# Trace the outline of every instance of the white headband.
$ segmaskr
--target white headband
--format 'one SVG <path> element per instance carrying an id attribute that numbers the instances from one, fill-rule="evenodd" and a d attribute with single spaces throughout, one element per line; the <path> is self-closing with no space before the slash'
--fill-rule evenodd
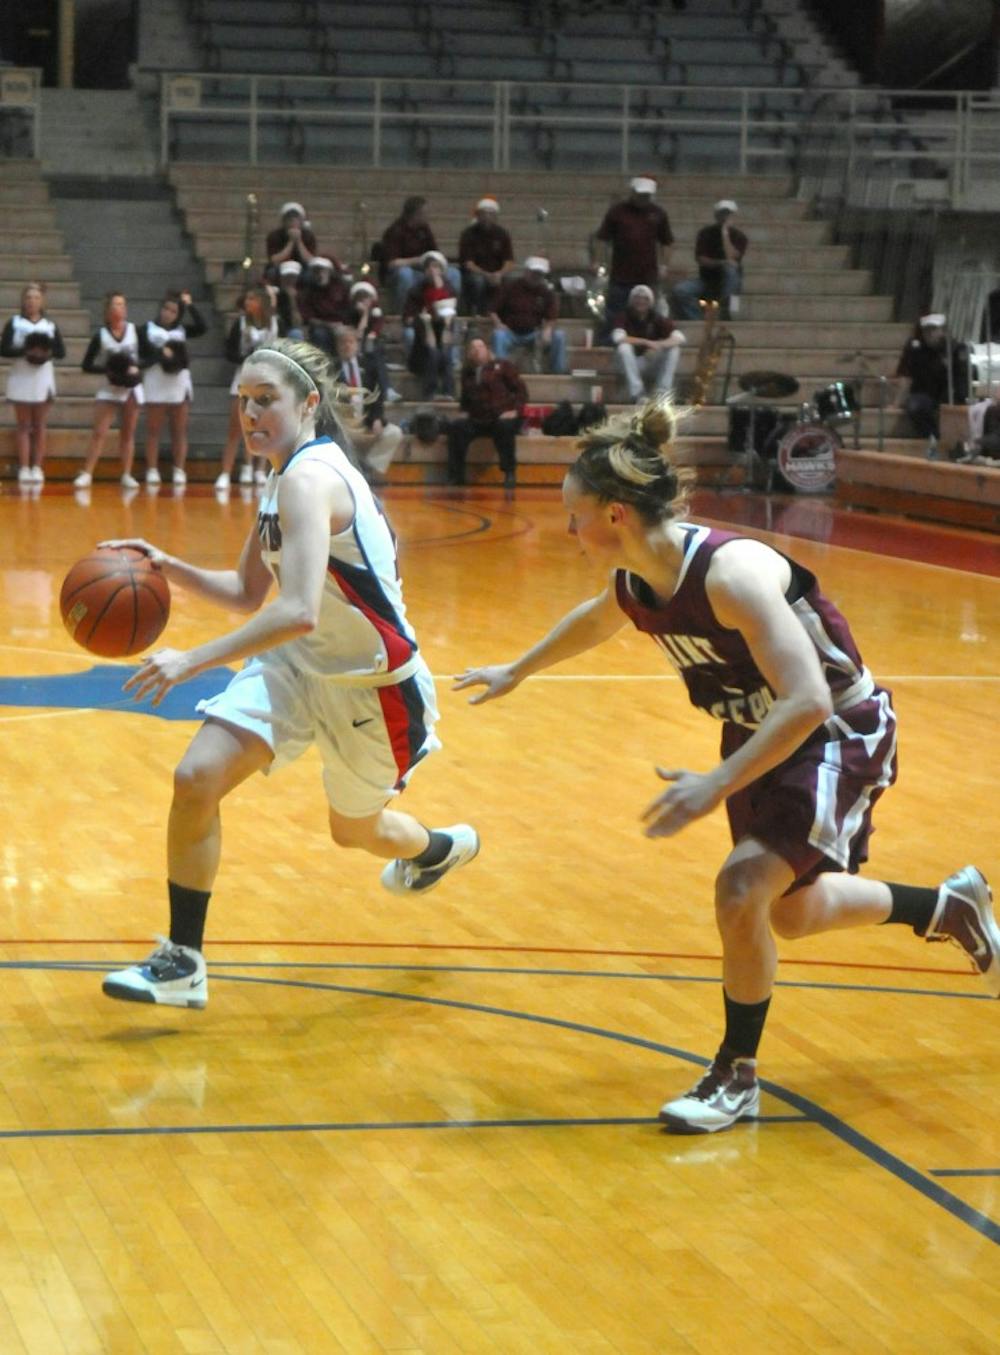
<path id="1" fill-rule="evenodd" d="M 305 377 L 311 389 L 319 395 L 321 393 L 315 380 L 301 364 L 284 352 L 264 345 L 254 350 L 245 361 L 247 363 L 251 362 L 262 354 L 266 354 L 278 357 Z"/>
<path id="2" fill-rule="evenodd" d="M 922 316 L 919 323 L 921 327 L 943 327 L 946 323 L 946 316 L 941 313 L 933 313 Z"/>

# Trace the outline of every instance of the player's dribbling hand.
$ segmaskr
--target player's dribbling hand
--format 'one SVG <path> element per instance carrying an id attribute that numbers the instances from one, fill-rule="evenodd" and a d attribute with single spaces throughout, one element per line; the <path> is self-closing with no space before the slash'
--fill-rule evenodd
<path id="1" fill-rule="evenodd" d="M 99 542 L 97 547 L 115 549 L 132 548 L 142 551 L 149 559 L 153 569 L 162 569 L 169 559 L 166 553 L 143 539 L 139 538 L 125 538 L 123 539 L 110 539 Z"/>
<path id="2" fill-rule="evenodd" d="M 723 797 L 711 776 L 682 770 L 667 770 L 657 766 L 656 773 L 662 779 L 673 784 L 650 804 L 641 816 L 646 825 L 644 831 L 645 836 L 652 838 L 666 837 L 676 834 L 693 821 L 712 811 L 721 801 Z"/>
<path id="3" fill-rule="evenodd" d="M 472 686 L 481 685 L 487 689 L 469 697 L 469 704 L 478 704 L 504 695 L 518 685 L 520 679 L 514 675 L 513 665 L 494 665 L 478 668 L 470 668 L 455 677 L 452 691 L 458 691 Z"/>
<path id="4" fill-rule="evenodd" d="M 195 673 L 188 653 L 179 650 L 166 648 L 154 652 L 145 659 L 139 669 L 123 685 L 123 691 L 130 692 L 136 702 L 151 696 L 153 705 L 157 706 L 171 688 Z"/>

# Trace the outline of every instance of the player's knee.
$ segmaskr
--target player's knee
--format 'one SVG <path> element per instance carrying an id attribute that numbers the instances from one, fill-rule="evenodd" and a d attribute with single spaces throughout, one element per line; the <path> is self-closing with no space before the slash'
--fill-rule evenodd
<path id="1" fill-rule="evenodd" d="M 221 797 L 221 786 L 217 770 L 201 759 L 185 757 L 176 768 L 174 774 L 173 790 L 175 807 L 191 810 L 216 806 Z"/>
<path id="2" fill-rule="evenodd" d="M 768 903 L 767 896 L 751 873 L 739 867 L 724 868 L 716 879 L 715 896 L 715 908 L 717 921 L 720 931 L 728 933 L 755 930 L 759 925 Z"/>
<path id="3" fill-rule="evenodd" d="M 371 819 L 353 819 L 330 815 L 330 830 L 333 841 L 339 847 L 353 849 L 370 850 L 376 837 Z"/>

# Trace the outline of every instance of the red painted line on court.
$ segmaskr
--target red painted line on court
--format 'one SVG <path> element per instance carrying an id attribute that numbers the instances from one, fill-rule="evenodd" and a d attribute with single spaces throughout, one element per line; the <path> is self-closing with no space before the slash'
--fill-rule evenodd
<path id="1" fill-rule="evenodd" d="M 459 943 L 283 940 L 285 939 L 212 939 L 211 947 L 331 948 L 336 949 L 446 951 L 584 956 L 644 959 L 681 959 L 721 963 L 722 954 L 601 949 L 593 948 Z M 972 976 L 969 970 L 876 963 L 797 958 L 782 958 L 780 964 L 851 969 L 877 970 L 903 973 Z M 0 938 L 0 946 L 72 945 L 91 946 L 118 945 L 148 946 L 149 936 L 140 938 Z"/>

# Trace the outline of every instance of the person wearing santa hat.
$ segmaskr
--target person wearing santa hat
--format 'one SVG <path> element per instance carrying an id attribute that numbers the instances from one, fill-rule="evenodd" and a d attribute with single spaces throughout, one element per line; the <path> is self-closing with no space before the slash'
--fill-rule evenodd
<path id="1" fill-rule="evenodd" d="M 936 459 L 938 455 L 939 421 L 940 406 L 944 403 L 964 404 L 968 394 L 968 371 L 967 350 L 965 344 L 949 343 L 947 332 L 947 317 L 941 313 L 928 313 L 921 317 L 912 336 L 904 346 L 897 369 L 897 376 L 910 379 L 910 391 L 902 405 L 919 436 L 927 438 L 927 459 Z"/>
<path id="2" fill-rule="evenodd" d="M 597 338 L 602 344 L 610 341 L 610 318 L 623 310 L 633 287 L 644 284 L 656 293 L 661 281 L 665 281 L 671 248 L 674 240 L 667 213 L 653 201 L 658 187 L 654 179 L 641 175 L 631 179 L 629 197 L 609 208 L 594 238 L 610 245 L 609 276 L 605 307 L 605 321 Z"/>
<path id="3" fill-rule="evenodd" d="M 348 284 L 340 271 L 336 269 L 333 260 L 324 256 L 315 256 L 298 291 L 298 304 L 308 341 L 330 354 L 335 350 L 335 327 L 348 322 L 351 308 Z"/>
<path id="4" fill-rule="evenodd" d="M 731 223 L 738 210 L 737 203 L 731 199 L 722 199 L 714 204 L 714 222 L 700 229 L 695 244 L 694 253 L 699 271 L 698 277 L 683 280 L 674 288 L 673 311 L 681 319 L 700 319 L 702 300 L 719 302 L 722 318 L 731 319 L 738 313 L 742 286 L 742 261 L 749 243 L 746 235 Z"/>
<path id="5" fill-rule="evenodd" d="M 431 250 L 425 255 L 422 279 L 408 293 L 402 312 L 403 325 L 412 337 L 408 345 L 407 364 L 410 371 L 422 380 L 422 398 L 451 397 L 453 390 L 452 356 L 456 338 L 457 295 L 447 276 L 447 261 L 439 251 Z"/>
<path id="6" fill-rule="evenodd" d="M 280 269 L 281 263 L 294 260 L 304 268 L 311 263 L 318 250 L 316 238 L 307 220 L 304 207 L 298 202 L 290 201 L 283 204 L 281 211 L 281 224 L 268 234 L 266 242 L 266 254 L 273 269 Z"/>
<path id="7" fill-rule="evenodd" d="M 374 367 L 379 387 L 384 394 L 387 403 L 397 403 L 402 397 L 392 386 L 390 381 L 384 343 L 382 338 L 385 320 L 378 290 L 372 282 L 366 279 L 360 279 L 351 286 L 349 296 L 350 307 L 346 324 L 357 334 L 359 349 L 362 355 L 370 359 Z"/>
<path id="8" fill-rule="evenodd" d="M 514 266 L 514 256 L 511 237 L 508 231 L 498 223 L 499 204 L 495 198 L 487 195 L 476 204 L 474 221 L 462 233 L 459 243 L 459 261 L 463 277 L 463 296 L 466 307 L 470 314 L 487 315 L 493 308 L 498 289 L 505 273 Z"/>
<path id="9" fill-rule="evenodd" d="M 404 201 L 400 215 L 384 232 L 381 243 L 383 276 L 392 287 L 398 309 L 402 311 L 408 294 L 415 285 L 422 284 L 424 260 L 429 252 L 438 252 L 436 239 L 426 217 L 426 198 L 415 194 Z M 461 288 L 461 275 L 458 269 L 445 261 L 445 272 L 448 283 L 457 297 Z"/>
<path id="10" fill-rule="evenodd" d="M 649 399 L 671 394 L 681 348 L 687 337 L 671 321 L 655 311 L 653 289 L 641 284 L 632 289 L 626 308 L 619 317 L 613 317 L 612 341 L 615 346 L 615 366 L 627 387 L 629 399 L 638 405 Z"/>
<path id="11" fill-rule="evenodd" d="M 501 285 L 493 318 L 492 350 L 497 359 L 506 359 L 517 346 L 540 350 L 547 356 L 550 373 L 565 374 L 568 369 L 565 331 L 554 326 L 558 315 L 558 299 L 548 280 L 550 269 L 549 261 L 542 256 L 532 256 L 525 260 L 524 271 L 507 276 Z"/>

